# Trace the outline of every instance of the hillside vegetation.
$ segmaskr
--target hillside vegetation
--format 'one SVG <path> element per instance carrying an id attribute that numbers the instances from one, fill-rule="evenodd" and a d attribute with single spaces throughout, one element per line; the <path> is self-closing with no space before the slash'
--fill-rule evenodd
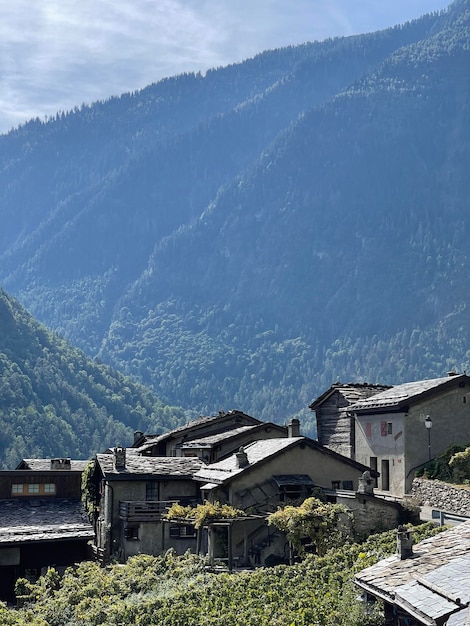
<path id="1" fill-rule="evenodd" d="M 22 458 L 65 456 L 83 459 L 118 443 L 125 445 L 132 442 L 134 429 L 156 432 L 181 423 L 184 418 L 182 410 L 163 405 L 151 392 L 108 367 L 93 361 L 39 324 L 12 298 L 0 289 L 0 469 L 14 469 Z"/>
<path id="2" fill-rule="evenodd" d="M 314 417 L 305 407 L 335 380 L 393 384 L 467 368 L 470 357 L 469 286 L 470 109 L 470 0 L 455 0 L 447 10 L 384 31 L 264 52 L 252 59 L 200 75 L 187 74 L 162 81 L 143 90 L 64 113 L 45 123 L 35 120 L 0 138 L 0 283 L 43 322 L 89 354 L 150 385 L 165 402 L 205 413 L 237 407 L 259 418 L 285 422 L 290 415 L 301 413 L 304 434 L 314 434 Z"/>
<path id="3" fill-rule="evenodd" d="M 85 626 L 137 624 L 141 626 L 173 626 L 180 625 L 203 626 L 311 626 L 316 623 L 325 626 L 372 626 L 381 624 L 379 603 L 374 609 L 356 601 L 358 591 L 351 581 L 354 573 L 396 552 L 396 532 L 391 531 L 370 537 L 364 544 L 347 544 L 323 557 L 310 556 L 295 566 L 280 566 L 230 574 L 214 574 L 209 572 L 203 559 L 189 553 L 179 558 L 171 551 L 159 557 L 140 555 L 132 558 L 124 565 L 111 565 L 104 569 L 95 563 L 82 563 L 76 568 L 70 568 L 62 579 L 52 569 L 34 586 L 25 580 L 17 582 L 17 590 L 26 602 L 33 602 L 18 612 L 0 607 L 1 624 L 15 626 Z M 429 524 L 414 528 L 414 536 L 417 542 L 443 530 Z"/>

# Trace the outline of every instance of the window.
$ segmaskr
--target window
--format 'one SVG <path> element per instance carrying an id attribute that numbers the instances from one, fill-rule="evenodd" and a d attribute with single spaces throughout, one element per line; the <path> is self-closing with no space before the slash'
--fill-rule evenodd
<path id="1" fill-rule="evenodd" d="M 28 494 L 39 494 L 40 490 L 40 485 L 38 484 L 28 484 Z"/>
<path id="2" fill-rule="evenodd" d="M 22 484 L 12 484 L 11 489 L 11 491 L 12 495 L 19 494 L 23 495 L 23 491 L 24 485 Z"/>
<path id="3" fill-rule="evenodd" d="M 56 492 L 56 485 L 53 483 L 45 483 L 44 486 L 44 494 L 55 494 Z"/>
<path id="4" fill-rule="evenodd" d="M 339 480 L 335 480 L 333 481 L 332 482 L 332 489 L 336 490 L 340 489 L 340 482 Z"/>
<path id="5" fill-rule="evenodd" d="M 345 490 L 353 490 L 353 481 L 347 480 L 342 482 L 344 491 Z"/>
<path id="6" fill-rule="evenodd" d="M 146 483 L 146 501 L 157 501 L 158 499 L 158 482 L 156 481 L 150 481 Z"/>
<path id="7" fill-rule="evenodd" d="M 139 538 L 139 526 L 137 525 L 131 525 L 133 526 L 129 526 L 125 527 L 124 532 L 125 539 L 130 540 L 138 540 Z"/>
<path id="8" fill-rule="evenodd" d="M 372 424 L 370 423 L 366 423 L 365 426 L 365 431 L 367 439 L 372 437 Z"/>
<path id="9" fill-rule="evenodd" d="M 392 433 L 393 435 L 393 426 L 391 422 L 388 422 L 387 425 L 387 434 L 391 435 Z"/>
<path id="10" fill-rule="evenodd" d="M 179 525 L 174 525 L 170 526 L 170 537 L 175 538 L 196 538 L 196 530 L 194 526 L 190 524 L 181 524 Z"/>

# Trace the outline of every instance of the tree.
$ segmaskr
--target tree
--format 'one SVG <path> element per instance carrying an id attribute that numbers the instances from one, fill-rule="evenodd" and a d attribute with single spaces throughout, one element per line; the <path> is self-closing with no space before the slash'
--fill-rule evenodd
<path id="1" fill-rule="evenodd" d="M 346 541 L 350 527 L 350 519 L 351 515 L 343 505 L 334 504 L 323 502 L 316 498 L 312 497 L 307 499 L 299 506 L 287 506 L 269 515 L 267 519 L 269 524 L 286 533 L 286 537 L 300 555 L 304 555 L 306 551 L 306 540 L 310 540 L 319 555 L 324 555 L 329 548 L 341 545 Z"/>

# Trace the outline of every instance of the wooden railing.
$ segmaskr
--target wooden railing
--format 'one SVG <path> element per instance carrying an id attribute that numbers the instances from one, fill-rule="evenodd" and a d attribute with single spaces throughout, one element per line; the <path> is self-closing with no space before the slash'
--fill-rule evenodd
<path id="1" fill-rule="evenodd" d="M 119 515 L 120 519 L 129 522 L 148 522 L 161 520 L 164 515 L 175 501 L 120 501 L 119 506 Z"/>

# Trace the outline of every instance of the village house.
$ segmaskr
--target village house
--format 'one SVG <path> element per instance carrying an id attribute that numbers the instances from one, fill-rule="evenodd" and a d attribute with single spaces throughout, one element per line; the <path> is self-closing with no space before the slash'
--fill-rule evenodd
<path id="1" fill-rule="evenodd" d="M 349 458 L 354 458 L 354 442 L 355 426 L 353 417 L 349 411 L 349 407 L 360 400 L 365 399 L 389 388 L 383 385 L 376 385 L 365 383 L 351 383 L 345 384 L 337 382 L 308 406 L 316 414 L 317 436 L 319 443 Z"/>
<path id="2" fill-rule="evenodd" d="M 217 415 L 201 417 L 166 433 L 158 435 L 145 435 L 139 431 L 135 433 L 133 446 L 140 454 L 148 456 L 196 456 L 208 463 L 212 463 L 232 453 L 242 445 L 261 439 L 287 436 L 287 428 L 273 423 L 265 423 L 238 410 L 232 410 L 227 412 L 221 411 Z"/>
<path id="3" fill-rule="evenodd" d="M 316 411 L 320 441 L 336 450 L 348 451 L 350 457 L 380 473 L 380 478 L 377 485 L 381 491 L 399 496 L 409 493 L 416 470 L 452 444 L 470 442 L 470 376 L 453 374 L 446 377 L 413 382 L 373 391 L 369 384 L 365 387 L 349 385 L 334 386 L 309 406 Z M 361 395 L 354 400 L 353 388 Z"/>
<path id="4" fill-rule="evenodd" d="M 149 457 L 140 455 L 137 451 L 131 448 L 116 448 L 108 453 L 97 455 L 92 479 L 96 490 L 96 504 L 94 552 L 98 559 L 105 562 L 115 558 L 123 561 L 137 553 L 160 554 L 173 546 L 180 555 L 190 548 L 194 551 L 196 535 L 192 525 L 173 526 L 164 523 L 165 514 L 173 502 L 179 502 L 185 505 L 200 503 L 200 494 L 197 483 L 193 480 L 193 476 L 200 468 L 203 463 L 200 459 L 191 457 Z"/>
<path id="5" fill-rule="evenodd" d="M 196 505 L 206 500 L 227 503 L 246 512 L 244 519 L 219 524 L 219 541 L 222 552 L 227 550 L 227 532 L 231 535 L 230 545 L 233 557 L 241 563 L 254 564 L 270 556 L 285 557 L 285 539 L 274 551 L 270 546 L 270 534 L 265 518 L 268 511 L 288 502 L 299 502 L 313 493 L 344 504 L 354 511 L 363 531 L 367 532 L 381 524 L 388 528 L 395 526 L 400 513 L 396 505 L 373 497 L 373 482 L 378 476 L 367 467 L 332 451 L 313 440 L 300 436 L 300 420 L 292 419 L 286 428 L 260 422 L 238 411 L 193 421 L 181 428 L 156 438 L 139 435 L 133 448 L 116 448 L 96 457 L 92 481 L 95 486 L 95 555 L 104 562 L 114 557 L 123 560 L 139 552 L 159 554 L 171 547 L 180 553 L 190 550 L 202 549 L 216 556 L 216 542 L 197 534 L 192 524 L 168 521 L 165 515 L 172 503 Z M 170 456 L 148 456 L 149 452 L 169 453 Z M 210 463 L 203 457 L 214 458 L 220 455 L 220 460 Z"/>
<path id="6" fill-rule="evenodd" d="M 373 598 L 383 601 L 385 622 L 386 626 L 469 626 L 470 619 L 470 522 L 464 522 L 431 538 L 425 540 L 413 546 L 412 531 L 400 527 L 397 540 L 398 553 L 380 561 L 356 574 L 355 581 L 363 593 L 365 601 Z"/>
<path id="7" fill-rule="evenodd" d="M 362 508 L 366 513 L 361 517 L 364 531 L 371 531 L 367 523 L 374 524 L 375 506 L 372 489 L 362 489 L 364 474 L 368 475 L 368 468 L 320 445 L 314 440 L 299 436 L 297 419 L 290 426 L 291 435 L 287 438 L 261 440 L 241 448 L 238 452 L 219 462 L 202 466 L 193 478 L 200 482 L 203 500 L 225 502 L 254 516 L 252 519 L 225 521 L 225 527 L 212 529 L 218 536 L 219 541 L 209 541 L 210 557 L 226 558 L 230 546 L 231 557 L 244 564 L 263 564 L 275 560 L 288 560 L 288 546 L 286 540 L 268 527 L 264 518 L 266 513 L 288 503 L 299 503 L 311 495 L 327 496 L 330 501 L 343 503 L 353 510 Z M 393 504 L 380 500 L 379 504 L 381 520 L 388 519 L 388 527 L 395 527 L 399 509 Z"/>
<path id="8" fill-rule="evenodd" d="M 81 476 L 87 462 L 67 458 L 51 459 L 26 459 L 20 462 L 16 470 L 0 471 L 0 598 L 10 600 L 14 599 L 14 581 L 21 576 L 34 581 L 47 566 L 64 567 L 85 559 L 89 556 L 88 543 L 94 536 L 93 529 L 83 509 L 81 501 Z"/>

